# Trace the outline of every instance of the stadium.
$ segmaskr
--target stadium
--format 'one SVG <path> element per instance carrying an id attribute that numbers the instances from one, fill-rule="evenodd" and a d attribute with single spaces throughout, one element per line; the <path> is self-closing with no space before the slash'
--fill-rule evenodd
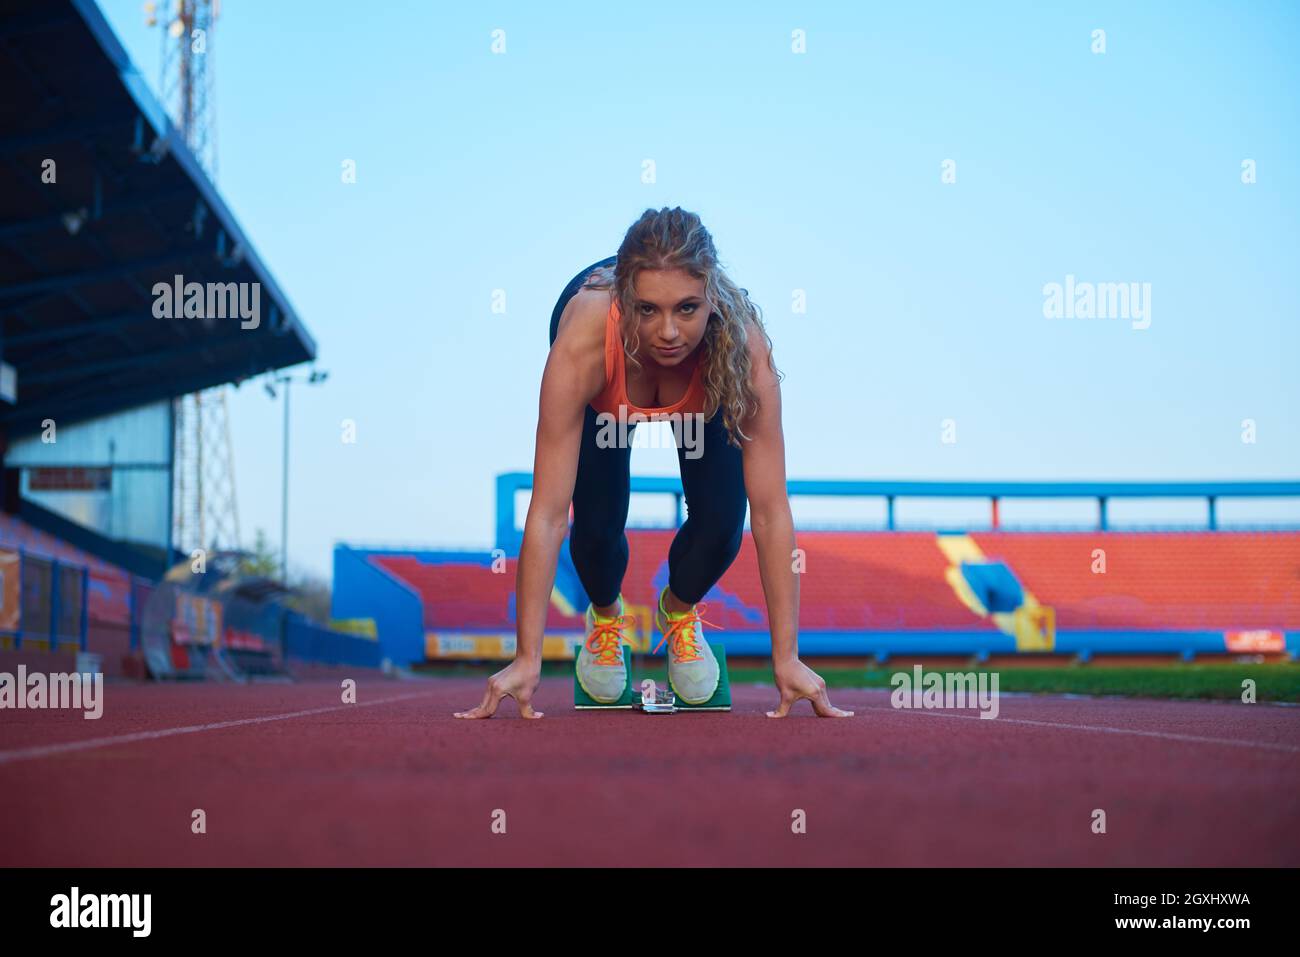
<path id="1" fill-rule="evenodd" d="M 707 641 L 722 663 L 724 706 L 654 708 L 634 687 L 672 682 L 656 613 L 691 501 L 672 457 L 633 454 L 622 600 L 629 619 L 626 700 L 597 702 L 577 677 L 593 604 L 565 538 L 546 609 L 535 723 L 507 700 L 491 722 L 455 720 L 517 652 L 538 381 L 541 330 L 449 332 L 430 363 L 421 326 L 383 325 L 400 310 L 340 301 L 351 339 L 331 317 L 331 265 L 294 252 L 311 232 L 357 256 L 387 245 L 399 276 L 408 229 L 451 232 L 415 201 L 402 131 L 341 163 L 343 190 L 381 166 L 398 196 L 303 206 L 300 221 L 216 185 L 212 64 L 189 38 L 262 17 L 256 6 L 203 0 L 148 5 L 147 42 L 162 40 L 157 89 L 118 36 L 140 13 L 93 0 L 0 0 L 0 399 L 0 863 L 6 868 L 623 867 L 647 856 L 674 867 L 1292 868 L 1300 864 L 1296 795 L 1300 784 L 1300 462 L 1296 455 L 1295 317 L 1273 272 L 1259 284 L 1277 322 L 1250 340 L 1254 385 L 1217 368 L 1214 346 L 1186 363 L 1215 416 L 1132 427 L 1134 448 L 1172 435 L 1147 478 L 1125 478 L 1103 454 L 1126 419 L 1103 396 L 1077 405 L 1112 426 L 1016 440 L 982 460 L 934 457 L 913 469 L 869 466 L 891 440 L 868 430 L 850 448 L 832 414 L 870 384 L 805 364 L 785 389 L 799 652 L 851 720 L 819 720 L 804 699 L 776 721 L 769 567 L 748 524 L 734 560 L 707 593 Z M 1004 329 L 993 363 L 971 361 L 974 394 L 1015 382 L 1016 414 L 1073 400 L 1050 389 L 1054 375 L 1094 375 L 1104 356 L 1076 325 L 1049 363 L 1036 322 Z M 961 352 L 977 338 L 936 308 L 932 322 L 953 348 L 884 360 L 917 369 L 889 416 L 930 436 Z M 567 241 L 562 214 L 541 213 L 483 231 L 532 261 Z M 571 272 L 596 256 L 559 254 L 512 295 L 510 311 L 546 312 Z M 277 148 L 267 126 L 245 135 L 238 112 L 223 123 L 227 158 Z M 780 315 L 785 278 L 774 279 L 774 352 L 824 326 Z M 1295 251 L 1294 196 L 1268 216 L 1281 260 Z M 595 219 L 619 231 L 648 202 L 629 192 Z M 417 420 L 457 419 L 445 448 L 425 441 Z M 337 228 L 338 216 L 381 216 L 391 216 L 364 238 Z M 291 573 L 307 552 L 328 574 L 323 591 Z M 734 233 L 775 230 L 775 213 L 735 215 Z M 1253 458 L 1256 417 L 1282 439 Z M 461 367 L 485 376 L 419 391 Z M 512 162 L 507 142 L 465 162 Z M 234 443 L 264 391 L 274 404 Z M 946 706 L 943 678 L 975 695 Z M 281 532 L 255 544 L 248 515 Z M 458 266 L 410 282 L 439 289 Z M 54 687 L 82 690 L 86 708 L 57 697 Z M 472 430 L 490 437 L 471 449 L 455 444 Z M 469 309 L 449 294 L 438 316 Z M 382 364 L 364 343 L 385 337 Z M 1276 17 L 1294 41 L 1294 11 Z M 586 240 L 602 254 L 618 235 Z M 790 245 L 817 243 L 791 226 Z M 267 193 L 293 193 L 287 175 Z"/>
<path id="2" fill-rule="evenodd" d="M 1032 652 L 1035 661 L 1092 661 L 1095 657 L 1161 655 L 1186 660 L 1221 660 L 1239 653 L 1278 662 L 1296 657 L 1300 606 L 1293 570 L 1300 561 L 1300 537 L 1286 528 L 1224 531 L 1215 527 L 1215 503 L 1222 498 L 1300 496 L 1297 483 L 901 483 L 792 480 L 787 485 L 791 496 L 874 497 L 888 502 L 885 531 L 805 530 L 799 538 L 807 565 L 835 570 L 804 579 L 800 646 L 812 655 L 888 659 L 906 655 L 950 656 L 982 662 Z M 514 653 L 512 590 L 521 538 L 515 499 L 531 488 L 531 475 L 511 472 L 497 477 L 496 543 L 482 552 L 388 551 L 339 545 L 334 553 L 335 611 L 341 616 L 381 621 L 385 658 L 408 665 L 440 658 L 510 658 Z M 677 522 L 664 529 L 632 529 L 626 596 L 640 623 L 638 650 L 649 651 L 653 596 L 666 583 L 668 544 L 684 513 L 680 481 L 632 477 L 633 494 L 672 496 Z M 711 596 L 729 655 L 761 657 L 767 653 L 767 633 L 756 557 L 751 539 Z M 1011 498 L 1096 499 L 1102 523 L 1095 529 L 1067 531 L 1004 530 L 998 526 L 998 501 Z M 1209 517 L 1206 529 L 1115 530 L 1105 525 L 1106 502 L 1121 497 L 1204 499 Z M 924 532 L 895 527 L 894 500 L 926 497 L 987 499 L 992 518 L 981 528 Z M 582 612 L 588 601 L 569 556 L 561 554 L 548 625 L 551 658 L 570 658 L 583 637 Z M 1119 567 L 1092 570 L 1100 556 Z"/>

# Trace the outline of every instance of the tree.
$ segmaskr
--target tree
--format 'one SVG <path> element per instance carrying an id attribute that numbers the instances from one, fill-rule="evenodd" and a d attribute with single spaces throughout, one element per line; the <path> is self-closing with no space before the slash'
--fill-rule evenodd
<path id="1" fill-rule="evenodd" d="M 332 592 L 330 581 L 310 573 L 291 574 L 291 588 L 292 594 L 285 599 L 284 604 L 320 625 L 328 627 L 331 620 Z"/>
<path id="2" fill-rule="evenodd" d="M 255 540 L 252 553 L 244 556 L 239 563 L 239 573 L 244 576 L 274 578 L 278 578 L 279 566 L 278 560 L 269 543 L 265 531 L 259 528 L 256 533 Z"/>

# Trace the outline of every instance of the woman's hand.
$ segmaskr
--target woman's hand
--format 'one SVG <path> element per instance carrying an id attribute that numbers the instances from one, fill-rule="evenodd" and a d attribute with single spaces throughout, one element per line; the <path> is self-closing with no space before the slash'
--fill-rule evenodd
<path id="1" fill-rule="evenodd" d="M 768 717 L 779 718 L 786 716 L 796 701 L 807 698 L 811 701 L 815 712 L 819 717 L 852 717 L 854 712 L 840 709 L 830 705 L 825 680 L 796 658 L 773 665 L 777 689 L 780 694 L 780 703 L 775 711 L 766 712 Z"/>
<path id="2" fill-rule="evenodd" d="M 516 658 L 511 664 L 488 679 L 487 688 L 481 704 L 471 710 L 454 713 L 456 718 L 490 718 L 494 715 L 501 700 L 508 696 L 516 700 L 522 717 L 526 719 L 541 719 L 544 713 L 532 710 L 531 700 L 540 682 L 540 663 L 532 663 Z"/>

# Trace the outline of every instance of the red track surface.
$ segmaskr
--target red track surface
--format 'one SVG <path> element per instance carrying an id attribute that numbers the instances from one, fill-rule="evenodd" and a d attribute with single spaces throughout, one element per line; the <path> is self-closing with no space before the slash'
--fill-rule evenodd
<path id="1" fill-rule="evenodd" d="M 969 712 L 894 711 L 884 691 L 835 692 L 834 703 L 858 710 L 851 720 L 815 720 L 806 701 L 786 720 L 764 717 L 775 700 L 771 688 L 737 686 L 732 714 L 646 715 L 572 710 L 570 682 L 548 678 L 537 696 L 542 721 L 521 721 L 511 701 L 492 721 L 457 721 L 450 714 L 480 700 L 481 680 L 362 681 L 356 706 L 342 706 L 337 682 L 249 687 L 106 685 L 104 718 L 86 721 L 75 711 L 0 712 L 0 864 L 9 866 L 220 865 L 1038 865 L 1201 866 L 1300 865 L 1300 709 L 1261 705 L 1002 696 L 1000 718 L 986 721 Z M 101 738 L 269 716 L 271 720 L 62 751 L 16 752 Z M 1108 833 L 1096 836 L 1089 828 L 1094 807 L 1107 811 Z M 189 831 L 194 808 L 206 810 L 207 834 Z M 507 834 L 491 833 L 493 810 L 506 811 Z M 806 811 L 807 834 L 791 833 L 791 813 Z"/>

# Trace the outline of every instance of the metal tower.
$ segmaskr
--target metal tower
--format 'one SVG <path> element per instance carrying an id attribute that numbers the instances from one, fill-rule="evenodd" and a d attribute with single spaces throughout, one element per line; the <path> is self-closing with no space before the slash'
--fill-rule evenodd
<path id="1" fill-rule="evenodd" d="M 241 543 L 225 386 L 174 399 L 173 545 L 188 553 L 198 548 L 237 549 Z M 165 108 L 209 178 L 215 182 L 217 165 L 213 54 L 213 33 L 220 11 L 220 0 L 162 0 L 145 4 L 146 24 L 161 27 L 162 39 L 160 91 Z"/>
<path id="2" fill-rule="evenodd" d="M 213 550 L 238 549 L 241 541 L 225 389 L 215 389 L 174 399 L 173 437 L 175 460 L 174 477 L 173 540 L 175 547 L 189 553 L 198 548 Z"/>
<path id="3" fill-rule="evenodd" d="M 217 173 L 213 54 L 212 44 L 214 27 L 220 11 L 219 0 L 152 0 L 145 4 L 147 25 L 162 27 L 161 74 L 160 89 L 164 106 L 213 183 Z M 156 10 L 159 6 L 165 9 L 160 15 Z"/>

